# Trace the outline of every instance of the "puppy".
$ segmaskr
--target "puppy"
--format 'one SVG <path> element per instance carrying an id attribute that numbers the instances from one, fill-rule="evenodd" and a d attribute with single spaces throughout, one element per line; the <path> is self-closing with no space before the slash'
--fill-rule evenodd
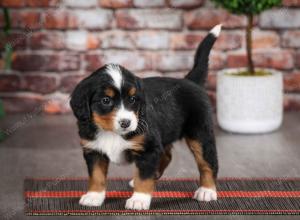
<path id="1" fill-rule="evenodd" d="M 194 199 L 201 201 L 217 200 L 216 186 L 215 181 L 218 169 L 217 155 L 213 128 L 212 113 L 209 99 L 205 90 L 204 84 L 207 77 L 209 53 L 221 30 L 221 25 L 217 25 L 212 29 L 199 46 L 196 52 L 194 66 L 184 79 L 178 79 L 162 77 L 154 77 L 141 79 L 120 65 L 114 64 L 105 65 L 80 82 L 72 93 L 70 104 L 75 116 L 78 121 L 79 134 L 89 174 L 88 192 L 80 198 L 80 204 L 86 206 L 100 206 L 105 198 L 107 170 L 110 162 L 119 164 L 134 163 L 136 167 L 134 178 L 131 184 L 134 188 L 133 194 L 126 202 L 126 209 L 144 210 L 149 209 L 151 201 L 151 194 L 154 190 L 156 180 L 161 176 L 171 160 L 171 153 L 172 143 L 180 139 L 184 138 L 195 159 L 198 169 L 201 174 L 199 181 L 199 186 L 194 195 Z"/>

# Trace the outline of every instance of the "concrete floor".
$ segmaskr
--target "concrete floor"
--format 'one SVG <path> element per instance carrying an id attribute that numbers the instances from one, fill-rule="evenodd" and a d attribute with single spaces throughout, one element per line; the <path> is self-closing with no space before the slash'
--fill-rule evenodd
<path id="1" fill-rule="evenodd" d="M 0 185 L 0 219 L 50 219 L 102 219 L 103 217 L 27 217 L 23 215 L 23 177 L 76 177 L 87 176 L 87 172 L 78 141 L 77 132 L 73 115 L 56 116 L 18 115 L 10 115 L 1 121 L 0 127 L 10 133 L 9 137 L 0 144 L 0 174 L 1 178 Z M 219 177 L 300 177 L 300 112 L 285 114 L 283 125 L 280 130 L 269 134 L 259 135 L 236 135 L 224 132 L 216 127 L 217 143 L 220 165 Z M 164 176 L 173 177 L 197 177 L 196 167 L 190 154 L 182 143 L 177 143 L 173 152 L 173 161 Z M 126 217 L 105 217 L 112 219 L 171 219 L 269 219 L 299 219 L 299 216 L 249 216 L 183 216 L 171 217 L 167 216 L 159 217 L 152 216 Z M 111 166 L 109 176 L 130 176 L 132 172 L 132 166 L 124 167 Z"/>

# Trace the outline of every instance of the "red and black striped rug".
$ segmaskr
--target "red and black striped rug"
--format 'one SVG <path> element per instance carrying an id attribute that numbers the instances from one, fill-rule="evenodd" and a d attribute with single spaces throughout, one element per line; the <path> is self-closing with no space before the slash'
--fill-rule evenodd
<path id="1" fill-rule="evenodd" d="M 198 188 L 197 181 L 193 179 L 163 179 L 158 181 L 151 205 L 151 209 L 146 211 L 134 211 L 124 209 L 126 200 L 132 194 L 132 190 L 128 185 L 128 179 L 110 179 L 108 184 L 107 195 L 105 202 L 101 207 L 83 207 L 78 204 L 80 196 L 85 193 L 87 186 L 87 180 L 84 178 L 58 178 L 54 179 L 26 179 L 24 184 L 25 208 L 26 215 L 209 215 L 213 214 L 242 215 L 250 214 L 269 215 L 300 215 L 300 178 L 286 179 L 269 178 L 263 179 L 245 179 L 227 178 L 219 179 L 217 184 L 218 192 L 218 200 L 210 202 L 198 202 L 192 199 L 193 192 Z"/>

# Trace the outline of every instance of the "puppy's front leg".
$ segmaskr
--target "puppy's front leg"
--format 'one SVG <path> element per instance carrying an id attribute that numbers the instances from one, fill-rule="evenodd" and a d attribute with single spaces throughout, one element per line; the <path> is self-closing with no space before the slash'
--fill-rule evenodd
<path id="1" fill-rule="evenodd" d="M 134 192 L 132 196 L 126 201 L 126 205 L 125 207 L 126 209 L 145 210 L 149 209 L 150 207 L 152 195 L 151 195 L 154 190 L 155 185 L 155 181 L 154 176 L 152 177 L 142 178 L 143 174 L 142 176 L 141 172 L 144 172 L 138 168 L 134 177 Z"/>
<path id="2" fill-rule="evenodd" d="M 109 162 L 108 158 L 106 156 L 99 153 L 95 151 L 88 150 L 84 150 L 84 158 L 85 158 L 88 169 L 89 175 L 88 192 L 82 196 L 79 202 L 81 205 L 88 206 L 101 206 L 105 198 L 106 184 L 106 179 Z"/>

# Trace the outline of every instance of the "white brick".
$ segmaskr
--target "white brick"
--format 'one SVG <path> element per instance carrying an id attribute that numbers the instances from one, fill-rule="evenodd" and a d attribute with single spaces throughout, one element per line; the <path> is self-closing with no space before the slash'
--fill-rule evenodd
<path id="1" fill-rule="evenodd" d="M 131 49 L 135 48 L 134 40 L 132 36 L 132 35 L 127 32 L 115 30 L 114 31 L 104 32 L 106 33 L 101 33 L 100 37 L 102 44 L 102 48 L 112 48 L 127 49 Z"/>
<path id="2" fill-rule="evenodd" d="M 66 46 L 68 49 L 81 51 L 86 50 L 87 44 L 87 37 L 88 35 L 86 31 L 68 31 L 66 34 Z"/>
<path id="3" fill-rule="evenodd" d="M 65 5 L 69 7 L 80 8 L 87 8 L 96 7 L 97 5 L 97 0 L 64 0 Z"/>
<path id="4" fill-rule="evenodd" d="M 174 54 L 170 53 L 166 53 L 158 56 L 156 62 L 156 69 L 163 72 L 173 71 L 188 70 L 192 68 L 193 64 L 193 54 L 189 53 L 178 53 Z"/>
<path id="5" fill-rule="evenodd" d="M 142 32 L 138 32 L 136 36 L 137 37 L 136 40 L 137 47 L 140 49 L 167 49 L 169 45 L 168 33 L 164 32 L 144 31 Z"/>
<path id="6" fill-rule="evenodd" d="M 131 71 L 138 71 L 147 70 L 150 63 L 149 64 L 150 59 L 136 52 L 130 51 L 106 51 L 104 54 L 104 63 L 115 63 L 119 64 L 123 66 Z"/>
<path id="7" fill-rule="evenodd" d="M 134 0 L 134 6 L 137 7 L 145 8 L 148 7 L 157 7 L 164 6 L 165 3 L 164 0 Z"/>
<path id="8" fill-rule="evenodd" d="M 270 10 L 263 13 L 261 15 L 259 19 L 259 25 L 264 28 L 277 28 L 281 29 L 288 28 L 299 28 L 300 26 L 300 10 L 296 9 L 292 9 L 282 8 L 280 9 Z"/>
<path id="9" fill-rule="evenodd" d="M 84 28 L 93 29 L 106 29 L 111 27 L 112 23 L 113 16 L 112 11 L 100 9 L 96 10 L 77 10 L 74 12 L 78 20 L 79 26 Z"/>

